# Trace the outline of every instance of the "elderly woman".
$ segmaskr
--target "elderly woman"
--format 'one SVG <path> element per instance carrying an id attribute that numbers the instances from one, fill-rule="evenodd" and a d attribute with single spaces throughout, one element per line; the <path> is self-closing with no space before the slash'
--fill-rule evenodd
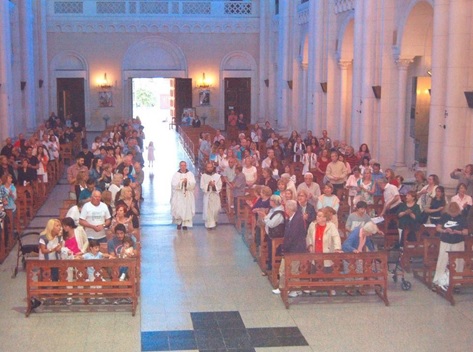
<path id="1" fill-rule="evenodd" d="M 331 212 L 328 208 L 324 208 L 317 211 L 316 219 L 309 226 L 307 232 L 306 243 L 308 252 L 313 253 L 328 253 L 341 252 L 341 241 L 337 227 L 331 220 Z M 325 270 L 328 271 L 332 270 L 332 262 L 327 260 L 324 263 Z M 331 290 L 330 292 L 331 296 L 336 294 L 335 290 Z"/>
<path id="2" fill-rule="evenodd" d="M 271 255 L 272 251 L 272 238 L 279 238 L 284 237 L 285 223 L 285 211 L 282 205 L 282 201 L 281 197 L 273 194 L 270 198 L 270 205 L 271 207 L 267 215 L 264 210 L 259 209 L 258 213 L 263 219 L 267 236 L 265 237 L 265 241 L 267 241 L 268 249 L 268 255 L 267 270 L 272 270 L 272 265 L 271 267 L 272 259 Z M 263 275 L 267 275 L 264 272 Z"/>
<path id="3" fill-rule="evenodd" d="M 135 215 L 137 218 L 140 214 L 139 207 L 138 208 L 137 203 L 133 196 L 133 189 L 129 186 L 124 186 L 120 192 L 119 200 L 115 203 L 115 208 L 117 208 L 120 204 L 124 204 L 126 205 L 128 209 L 127 216 L 130 216 Z"/>
<path id="4" fill-rule="evenodd" d="M 269 168 L 263 168 L 262 170 L 262 174 L 259 180 L 258 184 L 261 185 L 269 187 L 274 193 L 277 189 L 277 182 L 272 176 L 272 170 Z"/>
<path id="5" fill-rule="evenodd" d="M 439 252 L 435 274 L 433 281 L 434 288 L 437 286 L 446 291 L 448 288 L 448 270 L 447 266 L 448 262 L 448 251 L 465 251 L 465 236 L 468 235 L 468 228 L 466 219 L 462 214 L 462 210 L 457 202 L 452 202 L 447 205 L 445 213 L 441 217 L 439 224 L 436 225 L 436 229 L 440 236 L 440 243 Z M 462 271 L 463 267 L 463 261 L 457 261 L 456 265 L 457 271 Z"/>
<path id="6" fill-rule="evenodd" d="M 374 251 L 375 247 L 373 242 L 370 237 L 374 234 L 380 232 L 376 224 L 371 221 L 367 221 L 363 226 L 357 227 L 352 230 L 343 244 L 342 247 L 343 252 L 352 253 L 361 253 L 365 247 L 370 251 Z"/>

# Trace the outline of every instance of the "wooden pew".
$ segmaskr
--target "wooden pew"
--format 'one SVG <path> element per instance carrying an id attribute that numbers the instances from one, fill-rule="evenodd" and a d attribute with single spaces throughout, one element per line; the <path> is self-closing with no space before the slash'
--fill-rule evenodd
<path id="1" fill-rule="evenodd" d="M 437 289 L 437 292 L 451 303 L 451 305 L 455 305 L 454 290 L 464 286 L 473 286 L 473 253 L 470 246 L 470 249 L 463 252 L 457 251 L 448 252 L 449 283 L 448 288 L 446 292 L 440 289 Z M 457 271 L 457 264 L 459 261 L 463 261 L 463 266 L 462 270 Z"/>
<path id="2" fill-rule="evenodd" d="M 283 245 L 284 238 L 275 238 L 270 240 L 272 241 L 271 266 L 272 270 L 268 273 L 268 277 L 271 283 L 274 288 L 278 288 L 279 284 L 279 279 L 278 279 L 281 262 L 282 258 L 283 258 L 282 253 L 282 248 L 279 248 Z"/>
<path id="3" fill-rule="evenodd" d="M 290 304 L 288 295 L 290 291 L 313 290 L 320 290 L 324 291 L 340 289 L 345 290 L 352 288 L 374 289 L 375 293 L 382 299 L 386 306 L 390 305 L 387 296 L 388 258 L 387 251 L 382 251 L 378 252 L 348 253 L 325 253 L 321 254 L 309 253 L 297 254 L 291 253 L 284 256 L 285 262 L 285 284 L 281 291 L 281 297 L 287 309 Z M 293 262 L 298 262 L 300 269 L 299 274 L 291 274 L 291 266 Z M 362 261 L 362 265 L 357 265 L 358 261 Z"/>
<path id="4" fill-rule="evenodd" d="M 25 315 L 29 316 L 32 310 L 32 299 L 48 299 L 61 302 L 68 298 L 81 300 L 85 304 L 89 304 L 91 299 L 101 298 L 113 301 L 119 299 L 130 299 L 132 315 L 135 315 L 138 299 L 138 260 L 134 259 L 74 260 L 26 260 L 26 273 L 27 307 Z M 121 267 L 128 267 L 127 280 L 119 281 L 119 271 Z M 94 267 L 94 281 L 88 281 L 87 267 Z M 68 268 L 74 268 L 75 273 L 73 280 L 68 280 Z M 55 270 L 57 270 L 57 281 L 51 281 Z"/>
<path id="5" fill-rule="evenodd" d="M 423 263 L 421 272 L 414 270 L 414 276 L 427 286 L 427 287 L 431 288 L 434 274 L 436 267 L 439 250 L 440 243 L 440 239 L 437 237 L 429 237 L 423 239 Z"/>
<path id="6" fill-rule="evenodd" d="M 416 237 L 412 238 L 404 230 L 403 239 L 403 250 L 401 258 L 401 267 L 407 272 L 411 273 L 411 263 L 412 259 L 417 258 L 423 258 L 424 254 L 424 238 L 433 237 L 435 236 L 431 234 L 431 228 L 426 227 L 423 225 L 415 232 L 410 232 Z"/>

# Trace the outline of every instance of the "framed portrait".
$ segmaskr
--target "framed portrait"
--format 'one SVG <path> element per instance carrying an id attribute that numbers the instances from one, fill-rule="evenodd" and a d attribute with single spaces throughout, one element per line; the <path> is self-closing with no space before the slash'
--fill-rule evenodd
<path id="1" fill-rule="evenodd" d="M 199 102 L 201 106 L 211 105 L 210 104 L 210 90 L 201 90 L 199 93 Z"/>
<path id="2" fill-rule="evenodd" d="M 100 92 L 99 93 L 99 107 L 111 107 L 113 106 L 112 93 L 111 91 L 102 91 Z"/>
<path id="3" fill-rule="evenodd" d="M 192 121 L 196 115 L 196 109 L 194 108 L 185 108 L 184 107 L 183 112 L 181 119 L 181 125 L 186 126 L 190 126 L 192 123 Z"/>

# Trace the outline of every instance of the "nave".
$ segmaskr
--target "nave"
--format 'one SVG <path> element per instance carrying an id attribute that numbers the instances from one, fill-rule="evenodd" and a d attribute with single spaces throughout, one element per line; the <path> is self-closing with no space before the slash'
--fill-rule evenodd
<path id="1" fill-rule="evenodd" d="M 254 262 L 241 236 L 222 212 L 217 231 L 206 231 L 202 219 L 202 196 L 197 192 L 194 229 L 179 232 L 171 223 L 169 203 L 170 180 L 180 160 L 185 158 L 174 131 L 162 131 L 155 139 L 159 157 L 152 174 L 146 167 L 141 221 L 142 231 L 142 288 L 139 310 L 134 318 L 126 311 L 54 312 L 45 310 L 24 318 L 25 276 L 21 271 L 15 279 L 10 278 L 15 257 L 11 255 L 1 266 L 0 339 L 3 351 L 56 351 L 162 351 L 166 350 L 201 351 L 381 351 L 469 351 L 473 343 L 473 301 L 470 295 L 459 295 L 457 305 L 453 307 L 446 301 L 409 276 L 413 286 L 410 291 L 402 291 L 399 284 L 389 283 L 390 306 L 386 307 L 377 297 L 321 296 L 316 300 L 301 296 L 287 311 L 279 296 L 272 295 L 270 282 L 261 275 L 258 265 Z M 67 188 L 63 179 L 29 227 L 41 231 L 48 218 L 58 215 L 57 204 L 64 198 Z M 178 152 L 172 153 L 174 147 Z"/>

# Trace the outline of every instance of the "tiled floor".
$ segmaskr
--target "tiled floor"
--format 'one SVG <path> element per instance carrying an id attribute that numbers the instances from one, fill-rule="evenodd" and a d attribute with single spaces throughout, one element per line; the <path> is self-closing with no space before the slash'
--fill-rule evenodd
<path id="1" fill-rule="evenodd" d="M 153 177 L 148 168 L 144 189 L 145 201 L 142 208 L 143 246 L 141 303 L 136 317 L 132 317 L 129 312 L 41 312 L 24 318 L 25 276 L 21 271 L 16 279 L 10 279 L 14 263 L 12 254 L 0 268 L 0 351 L 141 351 L 175 350 L 188 351 L 256 351 L 260 352 L 353 351 L 473 351 L 473 295 L 471 289 L 457 296 L 457 305 L 453 307 L 408 275 L 413 287 L 410 291 L 402 291 L 399 284 L 390 283 L 388 294 L 391 305 L 387 307 L 375 296 L 351 297 L 341 294 L 335 297 L 305 295 L 295 299 L 296 303 L 286 310 L 280 298 L 272 294 L 269 282 L 260 272 L 239 234 L 222 212 L 217 231 L 206 231 L 201 218 L 202 196 L 197 194 L 197 213 L 194 228 L 188 231 L 178 231 L 170 223 L 170 179 L 183 153 L 167 153 L 178 145 L 173 131 L 166 130 L 153 137 L 158 151 L 159 167 L 155 165 Z M 64 197 L 68 186 L 62 185 L 56 188 L 52 196 L 31 226 L 42 229 L 49 216 L 57 216 L 57 205 Z"/>

